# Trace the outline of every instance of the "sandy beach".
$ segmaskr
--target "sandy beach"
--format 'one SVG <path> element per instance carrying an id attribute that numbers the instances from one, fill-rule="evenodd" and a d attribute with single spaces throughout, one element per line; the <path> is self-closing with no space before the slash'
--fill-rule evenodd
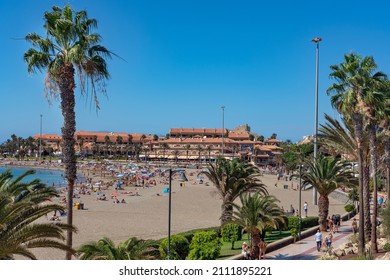
<path id="1" fill-rule="evenodd" d="M 152 178 L 156 181 L 156 185 L 150 183 L 148 187 L 136 186 L 130 184 L 121 186 L 122 189 L 116 190 L 114 182 L 118 179 L 115 172 L 100 171 L 96 167 L 84 166 L 77 169 L 92 180 L 91 185 L 97 191 L 90 194 L 78 194 L 79 197 L 74 199 L 75 203 L 83 203 L 84 209 L 80 210 L 74 209 L 74 224 L 78 229 L 78 233 L 74 235 L 74 247 L 78 248 L 81 244 L 92 241 L 96 241 L 103 237 L 108 237 L 117 243 L 124 241 L 130 237 L 136 237 L 144 239 L 159 239 L 167 236 L 168 228 L 168 195 L 162 191 L 169 186 L 167 178 L 157 176 Z M 179 175 L 173 176 L 172 189 L 171 235 L 193 229 L 216 226 L 220 225 L 221 201 L 215 193 L 214 188 L 205 178 L 201 185 L 196 177 L 201 170 L 195 169 L 186 169 L 186 175 L 188 179 L 184 186 L 180 186 Z M 289 210 L 291 204 L 297 210 L 300 193 L 296 190 L 297 182 L 277 180 L 277 175 L 265 174 L 260 178 L 266 186 L 270 194 L 275 196 L 280 200 L 280 204 L 285 210 Z M 65 259 L 65 253 L 55 249 L 44 249 L 34 251 L 39 259 L 46 260 Z M 312 190 L 303 190 L 302 195 L 302 208 L 304 202 L 308 202 L 308 215 L 317 215 L 319 207 L 312 204 Z M 344 203 L 330 198 L 330 214 L 344 213 Z M 124 199 L 127 203 L 114 203 L 115 199 L 111 197 L 113 193 L 117 193 L 119 202 Z M 108 198 L 104 201 L 96 199 L 103 194 Z M 99 191 L 96 186 L 98 181 L 103 182 Z M 61 220 L 66 223 L 66 217 L 62 216 Z M 79 185 L 75 190 L 76 195 L 79 189 Z M 284 185 L 288 185 L 288 189 L 284 189 Z M 64 195 L 58 199 L 59 203 Z"/>

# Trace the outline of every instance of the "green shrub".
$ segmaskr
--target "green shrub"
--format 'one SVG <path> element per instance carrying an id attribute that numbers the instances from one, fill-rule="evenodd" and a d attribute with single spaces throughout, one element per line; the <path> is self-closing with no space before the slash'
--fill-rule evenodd
<path id="1" fill-rule="evenodd" d="M 299 225 L 299 217 L 295 216 L 288 216 L 288 230 L 291 230 L 293 228 L 298 229 Z"/>
<path id="2" fill-rule="evenodd" d="M 318 217 L 316 216 L 309 216 L 311 217 L 303 218 L 302 221 L 301 228 L 304 229 L 305 229 L 317 226 L 319 225 L 318 221 Z"/>
<path id="3" fill-rule="evenodd" d="M 170 246 L 170 259 L 173 260 L 185 260 L 189 252 L 189 241 L 184 236 L 180 235 L 173 235 L 172 237 L 171 235 Z M 161 258 L 163 259 L 167 259 L 168 257 L 168 238 L 165 238 L 165 239 L 161 241 L 159 248 Z"/>
<path id="4" fill-rule="evenodd" d="M 351 212 L 355 210 L 355 206 L 352 204 L 346 204 L 344 208 L 346 212 Z"/>
<path id="5" fill-rule="evenodd" d="M 223 226 L 221 230 L 221 235 L 224 242 L 231 242 L 232 246 L 231 247 L 232 251 L 234 248 L 234 242 L 242 239 L 242 227 L 236 224 L 232 223 L 228 223 L 224 225 Z"/>
<path id="6" fill-rule="evenodd" d="M 390 243 L 386 243 L 383 248 L 385 250 L 383 251 L 390 252 Z"/>
<path id="7" fill-rule="evenodd" d="M 298 235 L 298 230 L 295 228 L 291 228 L 290 231 L 291 236 L 295 239 Z"/>
<path id="8" fill-rule="evenodd" d="M 188 231 L 179 234 L 185 237 L 189 242 L 190 244 L 195 233 L 202 231 L 213 231 L 217 232 L 218 236 L 221 236 L 221 228 L 219 227 L 207 227 L 209 228 L 204 228 L 196 229 Z"/>
<path id="9" fill-rule="evenodd" d="M 221 249 L 222 245 L 221 239 L 215 231 L 203 231 L 195 233 L 192 239 L 190 246 L 190 251 L 187 259 L 192 260 L 213 260 L 217 258 L 220 254 Z"/>

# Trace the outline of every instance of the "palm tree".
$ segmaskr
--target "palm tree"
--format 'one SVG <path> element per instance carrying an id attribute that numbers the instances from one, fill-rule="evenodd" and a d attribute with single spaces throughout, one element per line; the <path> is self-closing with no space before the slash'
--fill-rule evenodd
<path id="1" fill-rule="evenodd" d="M 339 159 L 331 157 L 325 157 L 321 155 L 313 162 L 312 160 L 306 160 L 305 164 L 307 167 L 307 171 L 303 171 L 301 175 L 302 184 L 302 188 L 309 186 L 314 186 L 319 194 L 318 204 L 319 212 L 319 223 L 322 231 L 325 231 L 327 227 L 326 220 L 329 213 L 329 200 L 328 196 L 336 189 L 342 187 L 352 187 L 357 184 L 357 180 L 351 168 L 351 164 L 346 161 L 342 161 Z M 296 174 L 292 176 L 300 176 Z"/>
<path id="2" fill-rule="evenodd" d="M 127 157 L 128 156 L 129 158 L 129 154 L 130 148 L 133 144 L 133 136 L 130 134 L 128 134 L 127 137 L 128 151 Z"/>
<path id="3" fill-rule="evenodd" d="M 63 8 L 54 6 L 51 11 L 45 12 L 44 17 L 46 33 L 46 38 L 42 37 L 36 33 L 30 33 L 24 38 L 34 46 L 24 53 L 24 59 L 28 65 L 28 72 L 46 71 L 46 88 L 49 96 L 59 96 L 61 101 L 61 108 L 64 119 L 62 132 L 65 172 L 68 188 L 67 207 L 68 211 L 67 222 L 70 227 L 73 223 L 73 191 L 76 178 L 76 170 L 75 143 L 74 134 L 76 129 L 75 106 L 75 97 L 74 90 L 76 86 L 75 77 L 75 70 L 79 79 L 81 92 L 91 90 L 93 98 L 96 102 L 96 106 L 98 110 L 97 91 L 105 92 L 105 81 L 109 76 L 105 59 L 111 57 L 111 52 L 99 44 L 102 38 L 99 34 L 90 32 L 97 26 L 97 21 L 88 17 L 86 10 L 75 12 L 68 4 Z M 67 245 L 71 248 L 73 241 L 72 231 L 68 230 L 67 237 Z M 71 259 L 71 254 L 67 253 L 66 259 Z"/>
<path id="4" fill-rule="evenodd" d="M 221 211 L 221 224 L 231 221 L 232 213 L 232 203 L 242 194 L 246 192 L 258 192 L 264 194 L 268 194 L 266 187 L 259 179 L 260 173 L 258 169 L 254 166 L 243 162 L 239 159 L 227 160 L 221 157 L 220 157 L 213 163 L 209 163 L 207 167 L 207 171 L 201 171 L 214 185 L 217 193 L 222 200 Z"/>
<path id="5" fill-rule="evenodd" d="M 378 252 L 377 239 L 377 228 L 376 224 L 378 213 L 378 182 L 377 178 L 378 168 L 377 136 L 377 133 L 381 119 L 386 118 L 386 113 L 385 104 L 386 96 L 384 92 L 387 90 L 387 83 L 382 83 L 378 76 L 373 82 L 374 82 L 371 89 L 367 91 L 367 97 L 364 101 L 365 107 L 365 115 L 368 122 L 367 128 L 369 136 L 369 145 L 371 166 L 373 185 L 373 211 L 372 218 L 371 239 L 371 250 L 374 254 Z M 384 78 L 386 76 L 381 76 Z"/>
<path id="6" fill-rule="evenodd" d="M 331 98 L 332 106 L 338 110 L 346 118 L 352 118 L 357 146 L 358 157 L 359 173 L 363 176 L 359 176 L 359 256 L 364 256 L 365 237 L 364 228 L 370 228 L 369 220 L 365 219 L 366 225 L 363 224 L 365 212 L 369 211 L 369 207 L 368 203 L 364 203 L 364 194 L 368 201 L 367 193 L 369 195 L 369 190 L 363 190 L 364 186 L 363 182 L 364 180 L 363 141 L 363 128 L 364 102 L 367 96 L 367 90 L 372 84 L 373 80 L 383 77 L 383 73 L 372 73 L 376 70 L 376 65 L 373 58 L 369 56 L 362 59 L 359 55 L 352 54 L 344 56 L 345 61 L 338 65 L 332 65 L 330 76 L 337 81 L 332 86 L 328 88 L 328 94 L 333 94 Z M 363 205 L 365 206 L 363 210 Z"/>
<path id="7" fill-rule="evenodd" d="M 150 241 L 140 240 L 134 237 L 130 238 L 116 247 L 113 241 L 106 237 L 105 237 L 96 242 L 91 242 L 83 245 L 79 248 L 78 252 L 81 260 L 142 260 L 155 259 L 159 256 L 159 252 L 157 246 Z"/>
<path id="8" fill-rule="evenodd" d="M 185 147 L 186 152 L 187 162 L 189 161 L 189 157 L 188 156 L 190 148 L 191 150 L 191 145 L 190 144 L 186 144 Z"/>
<path id="9" fill-rule="evenodd" d="M 168 144 L 163 142 L 163 143 L 160 144 L 160 146 L 163 150 L 163 157 L 165 161 L 165 155 L 166 151 L 169 147 L 169 145 Z"/>
<path id="10" fill-rule="evenodd" d="M 38 220 L 53 211 L 63 211 L 64 209 L 61 205 L 43 202 L 58 195 L 55 189 L 44 185 L 37 179 L 27 183 L 22 183 L 21 180 L 27 176 L 34 173 L 34 171 L 29 171 L 14 179 L 10 170 L 0 174 L 0 260 L 9 259 L 13 259 L 15 255 L 20 255 L 26 258 L 33 259 L 37 259 L 31 249 L 36 248 L 56 248 L 74 254 L 74 250 L 61 242 L 65 239 L 63 232 L 66 230 L 76 231 L 74 227 L 61 223 L 43 223 Z"/>
<path id="11" fill-rule="evenodd" d="M 334 156 L 341 156 L 349 161 L 356 162 L 358 159 L 357 150 L 357 146 L 353 123 L 350 119 L 342 117 L 340 122 L 325 114 L 326 121 L 325 125 L 321 125 L 319 137 L 319 143 L 324 151 Z M 363 129 L 363 159 L 364 163 L 363 178 L 364 202 L 364 233 L 366 237 L 369 237 L 371 233 L 371 225 L 370 218 L 371 220 L 369 201 L 365 198 L 369 198 L 370 179 L 369 181 L 370 173 L 369 165 L 370 155 L 367 129 Z"/>
<path id="12" fill-rule="evenodd" d="M 263 240 L 265 235 L 265 228 L 270 227 L 276 229 L 282 225 L 288 223 L 287 217 L 285 215 L 283 210 L 276 204 L 280 201 L 273 196 L 269 195 L 264 196 L 257 193 L 252 194 L 248 193 L 240 194 L 240 204 L 232 204 L 234 209 L 233 214 L 233 222 L 238 224 L 251 235 L 251 244 L 254 245 L 252 239 L 258 230 Z"/>
<path id="13" fill-rule="evenodd" d="M 118 147 L 119 145 L 120 153 L 120 157 L 122 154 L 122 149 L 123 137 L 119 135 L 118 135 L 116 139 L 116 143 Z"/>

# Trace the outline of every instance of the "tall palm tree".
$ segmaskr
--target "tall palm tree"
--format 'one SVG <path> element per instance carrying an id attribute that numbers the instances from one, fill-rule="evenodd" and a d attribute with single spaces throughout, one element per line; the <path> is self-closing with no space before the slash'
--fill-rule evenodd
<path id="1" fill-rule="evenodd" d="M 120 157 L 122 154 L 122 149 L 123 137 L 119 135 L 118 135 L 116 139 L 116 143 L 118 147 L 119 145 L 120 153 Z"/>
<path id="2" fill-rule="evenodd" d="M 191 145 L 190 144 L 186 144 L 185 147 L 186 152 L 187 162 L 189 161 L 189 157 L 188 156 L 190 148 L 191 150 Z"/>
<path id="3" fill-rule="evenodd" d="M 129 154 L 130 148 L 133 144 L 133 136 L 130 134 L 128 134 L 127 137 L 128 151 L 127 155 L 129 158 Z"/>
<path id="4" fill-rule="evenodd" d="M 47 215 L 53 211 L 61 211 L 65 209 L 62 206 L 57 204 L 44 202 L 57 195 L 55 189 L 44 185 L 37 179 L 23 184 L 21 180 L 27 176 L 34 173 L 34 171 L 29 171 L 14 179 L 10 170 L 0 174 L 0 260 L 9 259 L 13 259 L 15 255 L 20 255 L 26 258 L 32 259 L 36 259 L 35 254 L 30 250 L 34 248 L 56 248 L 74 254 L 74 250 L 62 242 L 65 239 L 63 231 L 68 230 L 76 231 L 74 227 L 61 223 L 43 223 L 38 220 Z"/>
<path id="5" fill-rule="evenodd" d="M 201 171 L 214 185 L 217 193 L 222 200 L 221 211 L 221 225 L 231 220 L 233 208 L 231 204 L 242 194 L 246 192 L 258 192 L 264 194 L 268 194 L 266 187 L 259 178 L 260 174 L 259 170 L 251 164 L 245 163 L 238 159 L 228 160 L 220 157 L 213 163 L 209 163 L 207 167 L 207 171 Z"/>
<path id="6" fill-rule="evenodd" d="M 377 239 L 377 226 L 376 228 L 378 213 L 378 182 L 377 178 L 378 170 L 378 161 L 377 138 L 377 133 L 380 121 L 385 118 L 387 111 L 385 107 L 387 83 L 384 73 L 381 80 L 378 76 L 371 82 L 373 83 L 367 92 L 367 96 L 364 100 L 365 109 L 364 107 L 365 114 L 368 124 L 367 128 L 369 136 L 369 144 L 370 154 L 371 170 L 373 185 L 373 203 L 371 237 L 371 250 L 374 254 L 378 252 Z"/>
<path id="7" fill-rule="evenodd" d="M 342 187 L 352 187 L 357 184 L 357 180 L 351 168 L 351 163 L 332 157 L 325 157 L 321 155 L 314 161 L 310 160 L 306 160 L 305 163 L 307 170 L 303 171 L 301 175 L 302 187 L 311 186 L 315 187 L 319 195 L 318 203 L 319 213 L 319 223 L 322 231 L 326 230 L 326 222 L 329 212 L 329 200 L 328 196 L 336 189 Z M 292 175 L 296 177 L 300 175 Z"/>
<path id="8" fill-rule="evenodd" d="M 130 238 L 124 242 L 116 246 L 112 240 L 106 237 L 105 237 L 96 242 L 91 242 L 83 245 L 79 248 L 78 252 L 81 260 L 141 260 L 156 259 L 159 255 L 158 246 L 154 244 L 150 241 L 140 240 L 134 237 Z"/>
<path id="9" fill-rule="evenodd" d="M 363 131 L 364 101 L 367 96 L 367 89 L 372 85 L 372 81 L 383 76 L 380 72 L 374 73 L 376 65 L 372 57 L 368 57 L 362 58 L 358 55 L 352 54 L 344 56 L 345 61 L 337 65 L 331 65 L 331 70 L 330 77 L 337 81 L 328 89 L 328 94 L 333 94 L 331 98 L 332 106 L 338 110 L 346 118 L 351 118 L 354 126 L 355 137 L 357 144 L 359 171 L 359 197 L 359 255 L 362 256 L 366 253 L 364 249 L 365 243 L 365 237 L 364 228 L 369 228 L 369 220 L 365 219 L 366 225 L 363 224 L 365 212 L 369 212 L 369 207 L 368 203 L 364 203 L 364 197 L 367 202 L 369 190 L 363 190 L 364 172 L 363 149 Z M 363 210 L 363 205 L 365 206 Z"/>
<path id="10" fill-rule="evenodd" d="M 350 119 L 342 117 L 340 122 L 325 114 L 326 121 L 325 125 L 320 125 L 319 142 L 325 152 L 335 156 L 341 156 L 350 161 L 356 162 L 358 159 L 356 138 L 352 121 Z M 365 197 L 369 197 L 370 179 L 369 181 L 370 174 L 369 161 L 370 163 L 368 136 L 367 129 L 363 129 L 363 158 L 364 162 L 363 179 L 363 189 L 365 190 L 364 201 L 364 220 L 365 218 L 364 227 L 364 236 L 369 237 L 371 233 L 371 224 L 370 220 L 371 218 L 369 206 L 369 202 Z"/>
<path id="11" fill-rule="evenodd" d="M 93 99 L 96 103 L 96 107 L 98 110 L 97 94 L 100 90 L 105 94 L 105 81 L 109 76 L 105 59 L 111 57 L 111 52 L 99 44 L 101 37 L 98 33 L 92 33 L 93 28 L 98 27 L 95 19 L 89 18 L 85 10 L 74 12 L 69 4 L 62 8 L 54 6 L 52 10 L 44 13 L 46 37 L 42 37 L 36 33 L 30 33 L 25 37 L 26 41 L 32 44 L 33 48 L 28 49 L 24 55 L 24 59 L 28 65 L 28 72 L 46 71 L 46 87 L 49 96 L 59 96 L 61 101 L 61 108 L 64 119 L 62 130 L 65 176 L 68 186 L 67 207 L 68 211 L 67 222 L 70 227 L 73 223 L 73 191 L 76 178 L 76 163 L 74 134 L 76 129 L 75 106 L 75 97 L 74 90 L 76 86 L 75 73 L 79 79 L 81 92 L 87 93 L 91 89 Z M 68 230 L 67 237 L 67 245 L 71 248 L 73 241 L 72 231 Z M 71 259 L 71 254 L 67 253 L 66 259 Z"/>

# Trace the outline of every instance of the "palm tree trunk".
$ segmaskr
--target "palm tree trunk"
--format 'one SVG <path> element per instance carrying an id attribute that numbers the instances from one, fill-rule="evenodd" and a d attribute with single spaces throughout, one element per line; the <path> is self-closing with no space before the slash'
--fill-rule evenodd
<path id="1" fill-rule="evenodd" d="M 326 231 L 327 227 L 327 218 L 329 214 L 329 199 L 327 196 L 321 195 L 320 196 L 318 200 L 319 218 L 319 223 L 321 232 L 322 231 Z"/>
<path id="2" fill-rule="evenodd" d="M 75 86 L 74 75 L 74 68 L 70 63 L 61 68 L 59 83 L 61 102 L 61 106 L 64 122 L 62 129 L 63 147 L 65 175 L 67 182 L 67 225 L 73 225 L 73 192 L 76 175 L 76 165 L 75 148 L 74 150 L 75 143 L 74 134 L 76 129 L 75 112 L 75 101 L 74 90 Z M 67 246 L 72 247 L 73 241 L 72 230 L 67 230 L 67 237 L 66 242 Z M 66 260 L 71 260 L 72 256 L 71 252 L 66 252 Z"/>
<path id="3" fill-rule="evenodd" d="M 384 141 L 385 156 L 386 166 L 386 174 L 387 194 L 387 198 L 390 199 L 390 136 L 388 135 L 386 135 L 383 141 Z"/>
<path id="4" fill-rule="evenodd" d="M 378 203 L 377 196 L 378 189 L 377 182 L 377 161 L 376 140 L 377 142 L 376 135 L 376 126 L 371 123 L 368 128 L 370 152 L 371 168 L 373 180 L 373 211 L 371 227 L 371 253 L 378 253 L 377 238 L 377 227 L 376 227 Z"/>
<path id="5" fill-rule="evenodd" d="M 358 247 L 358 256 L 365 256 L 365 247 L 364 224 L 364 211 L 363 207 L 364 203 L 363 184 L 363 174 L 364 170 L 363 165 L 363 118 L 361 114 L 354 112 L 353 115 L 353 120 L 355 132 L 355 136 L 358 150 L 358 154 L 359 182 L 359 224 Z"/>
<path id="6" fill-rule="evenodd" d="M 371 236 L 371 225 L 370 194 L 370 167 L 368 160 L 364 161 L 363 182 L 363 187 L 364 197 L 363 195 L 364 203 L 364 223 L 365 237 L 367 241 L 370 240 Z M 366 156 L 367 160 L 369 157 L 367 154 Z"/>

